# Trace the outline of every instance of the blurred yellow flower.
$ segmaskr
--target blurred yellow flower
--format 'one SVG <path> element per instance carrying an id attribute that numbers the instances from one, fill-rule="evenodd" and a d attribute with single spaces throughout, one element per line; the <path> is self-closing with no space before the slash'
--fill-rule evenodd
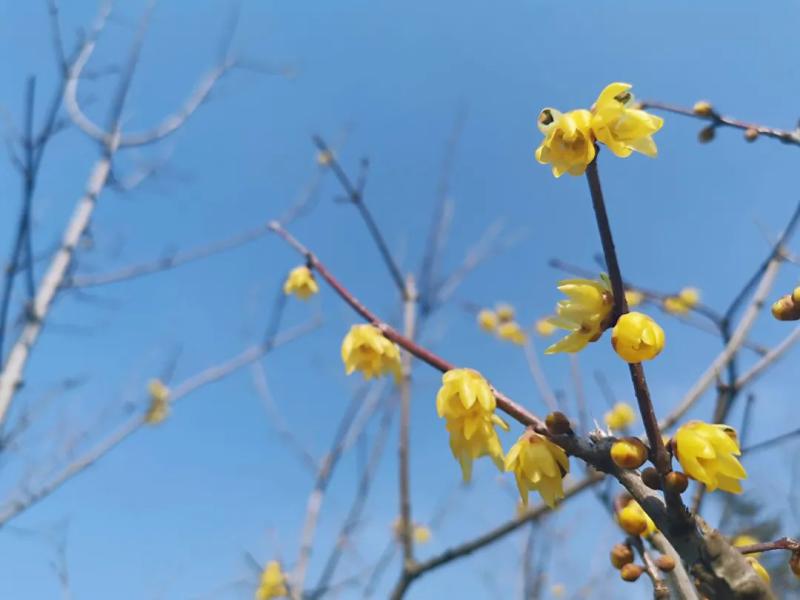
<path id="1" fill-rule="evenodd" d="M 288 596 L 288 591 L 285 582 L 285 576 L 278 562 L 273 560 L 269 562 L 262 573 L 260 583 L 255 595 L 256 600 L 269 600 Z"/>
<path id="2" fill-rule="evenodd" d="M 152 379 L 148 385 L 148 391 L 150 399 L 150 403 L 147 411 L 145 415 L 145 421 L 149 424 L 158 424 L 164 421 L 169 414 L 169 401 L 170 393 L 168 388 L 160 379 Z"/>
<path id="3" fill-rule="evenodd" d="M 664 309 L 671 314 L 680 315 L 685 314 L 698 305 L 700 298 L 700 293 L 698 289 L 693 287 L 686 287 L 681 290 L 677 296 L 671 296 L 664 299 L 663 304 Z"/>
<path id="4" fill-rule="evenodd" d="M 644 296 L 641 292 L 636 290 L 630 289 L 625 291 L 625 296 L 627 304 L 631 308 L 635 307 L 642 303 Z"/>
<path id="5" fill-rule="evenodd" d="M 627 533 L 631 535 L 636 535 L 649 536 L 657 530 L 655 524 L 652 520 L 642 508 L 635 500 L 630 500 L 624 507 L 617 512 L 617 520 L 621 528 Z"/>
<path id="6" fill-rule="evenodd" d="M 747 478 L 747 473 L 736 457 L 741 454 L 735 429 L 723 424 L 711 424 L 699 421 L 690 421 L 678 429 L 673 437 L 677 458 L 687 475 L 705 484 L 710 492 L 718 488 L 731 493 L 742 493 L 740 480 Z"/>
<path id="7" fill-rule="evenodd" d="M 505 303 L 497 305 L 495 311 L 498 318 L 501 323 L 512 321 L 515 317 L 515 309 L 510 304 Z"/>
<path id="8" fill-rule="evenodd" d="M 693 107 L 693 111 L 695 115 L 702 116 L 708 116 L 712 115 L 714 111 L 713 106 L 710 102 L 701 100 L 695 103 Z"/>
<path id="9" fill-rule="evenodd" d="M 536 321 L 535 326 L 536 331 L 540 336 L 544 337 L 548 337 L 552 335 L 558 328 L 551 321 L 551 317 L 545 317 Z"/>
<path id="10" fill-rule="evenodd" d="M 559 281 L 558 289 L 568 297 L 558 302 L 557 309 L 557 316 L 551 318 L 551 323 L 557 327 L 570 331 L 568 335 L 546 349 L 545 354 L 561 352 L 575 353 L 581 350 L 589 343 L 597 340 L 608 325 L 608 320 L 613 307 L 613 297 L 608 279 L 603 273 L 600 280 L 576 279 Z"/>
<path id="11" fill-rule="evenodd" d="M 765 568 L 757 559 L 752 556 L 748 555 L 746 558 L 748 562 L 761 579 L 766 583 L 769 584 L 771 580 L 770 576 L 768 572 Z"/>
<path id="12" fill-rule="evenodd" d="M 663 126 L 663 119 L 634 107 L 634 97 L 629 91 L 633 87 L 629 84 L 616 82 L 608 85 L 600 94 L 593 108 L 591 119 L 591 127 L 597 140 L 603 143 L 618 157 L 628 157 L 634 150 L 653 158 L 657 155 L 657 148 L 651 136 Z"/>
<path id="13" fill-rule="evenodd" d="M 621 358 L 629 363 L 637 363 L 655 358 L 663 349 L 665 340 L 664 331 L 653 319 L 643 313 L 631 312 L 620 316 L 613 328 L 611 342 L 614 349 Z"/>
<path id="14" fill-rule="evenodd" d="M 509 321 L 501 324 L 498 328 L 497 333 L 500 338 L 518 345 L 524 345 L 527 339 L 527 337 L 525 333 L 519 325 L 519 324 L 514 321 Z"/>
<path id="15" fill-rule="evenodd" d="M 538 125 L 545 138 L 535 152 L 536 159 L 540 164 L 552 164 L 552 172 L 555 177 L 559 177 L 565 173 L 569 173 L 576 176 L 584 173 L 588 165 L 595 157 L 596 152 L 591 127 L 592 116 L 590 112 L 582 109 L 568 112 L 563 114 L 554 109 L 546 108 L 539 114 Z"/>
<path id="16" fill-rule="evenodd" d="M 317 162 L 320 166 L 325 167 L 330 166 L 333 160 L 334 156 L 331 150 L 320 150 L 317 155 Z"/>
<path id="17" fill-rule="evenodd" d="M 290 272 L 283 286 L 283 290 L 286 295 L 293 294 L 304 301 L 319 291 L 318 285 L 311 271 L 308 267 L 303 265 L 295 268 Z"/>
<path id="18" fill-rule="evenodd" d="M 430 541 L 432 535 L 430 530 L 427 526 L 423 525 L 415 525 L 413 529 L 413 539 L 416 544 L 424 544 Z"/>
<path id="19" fill-rule="evenodd" d="M 556 598 L 563 598 L 566 593 L 566 589 L 564 585 L 559 583 L 560 584 L 554 584 L 551 588 L 551 594 Z"/>
<path id="20" fill-rule="evenodd" d="M 527 505 L 529 492 L 533 490 L 537 490 L 546 505 L 553 508 L 558 500 L 564 498 L 563 483 L 563 478 L 569 471 L 569 462 L 566 454 L 563 449 L 541 435 L 528 429 L 510 449 L 505 460 L 505 470 L 514 473 L 517 485 L 523 504 Z"/>
<path id="21" fill-rule="evenodd" d="M 759 540 L 753 536 L 748 534 L 740 534 L 733 538 L 731 544 L 736 547 L 748 546 L 753 545 L 759 543 Z M 750 553 L 749 556 L 757 557 L 761 555 L 761 552 L 757 552 L 753 553 Z"/>
<path id="22" fill-rule="evenodd" d="M 467 483 L 471 479 L 472 465 L 473 461 L 482 456 L 490 456 L 499 469 L 503 468 L 503 452 L 495 426 L 499 426 L 507 430 L 508 426 L 495 414 L 496 402 L 492 389 L 480 373 L 471 369 L 453 369 L 443 374 L 442 379 L 443 384 L 437 395 L 436 402 L 438 417 L 446 419 L 446 428 L 450 435 L 450 445 L 453 456 L 459 461 L 464 479 Z"/>
<path id="23" fill-rule="evenodd" d="M 624 430 L 634 423 L 636 419 L 636 413 L 631 405 L 624 402 L 618 402 L 613 406 L 611 410 L 605 413 L 604 420 L 609 429 L 616 430 Z"/>
<path id="24" fill-rule="evenodd" d="M 489 309 L 483 309 L 478 312 L 477 320 L 480 328 L 488 332 L 493 332 L 497 328 L 498 322 L 498 318 L 496 313 Z"/>
<path id="25" fill-rule="evenodd" d="M 399 349 L 397 345 L 386 338 L 378 328 L 371 324 L 353 325 L 342 343 L 341 354 L 345 367 L 346 373 L 350 376 L 355 370 L 361 371 L 365 379 L 392 374 L 397 378 L 401 377 L 402 370 Z"/>

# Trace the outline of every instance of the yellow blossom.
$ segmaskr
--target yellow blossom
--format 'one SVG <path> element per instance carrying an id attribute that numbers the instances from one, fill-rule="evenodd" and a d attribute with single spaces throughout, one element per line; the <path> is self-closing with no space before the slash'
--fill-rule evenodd
<path id="1" fill-rule="evenodd" d="M 446 419 L 446 428 L 450 435 L 450 445 L 453 456 L 459 461 L 464 479 L 467 483 L 471 479 L 472 465 L 473 461 L 482 456 L 490 456 L 498 467 L 502 469 L 503 463 L 503 452 L 495 426 L 499 426 L 507 430 L 508 426 L 495 414 L 496 402 L 492 389 L 480 373 L 470 369 L 453 369 L 443 374 L 441 387 L 437 395 L 436 402 L 438 417 Z"/>
<path id="2" fill-rule="evenodd" d="M 540 336 L 544 337 L 548 337 L 552 335 L 558 328 L 551 322 L 550 317 L 545 317 L 536 321 L 535 326 L 536 331 Z"/>
<path id="3" fill-rule="evenodd" d="M 673 437 L 677 457 L 687 475 L 705 484 L 710 492 L 718 488 L 731 493 L 742 493 L 740 480 L 747 477 L 746 471 L 735 457 L 741 454 L 735 430 L 724 424 L 711 424 L 699 421 L 690 421 L 679 428 Z"/>
<path id="4" fill-rule="evenodd" d="M 333 160 L 334 156 L 331 150 L 326 149 L 318 152 L 317 157 L 317 162 L 319 166 L 325 167 L 330 166 Z"/>
<path id="5" fill-rule="evenodd" d="M 759 540 L 753 536 L 748 534 L 740 534 L 733 538 L 731 544 L 736 547 L 748 546 L 753 545 L 759 543 Z M 749 556 L 757 557 L 761 555 L 761 552 L 754 553 L 750 553 Z"/>
<path id="6" fill-rule="evenodd" d="M 302 265 L 295 268 L 290 272 L 283 286 L 283 290 L 286 295 L 293 294 L 300 299 L 305 300 L 319 292 L 318 285 L 310 269 L 306 266 Z"/>
<path id="7" fill-rule="evenodd" d="M 504 303 L 496 305 L 496 313 L 497 317 L 501 323 L 512 321 L 515 317 L 515 309 L 509 304 Z"/>
<path id="8" fill-rule="evenodd" d="M 635 500 L 631 500 L 621 509 L 617 513 L 617 520 L 621 528 L 627 533 L 631 535 L 638 535 L 649 536 L 657 530 L 655 524 L 640 505 Z"/>
<path id="9" fill-rule="evenodd" d="M 498 318 L 496 313 L 489 309 L 483 309 L 478 313 L 477 320 L 480 328 L 488 332 L 493 332 L 497 328 L 498 322 Z"/>
<path id="10" fill-rule="evenodd" d="M 695 115 L 702 116 L 709 116 L 713 114 L 714 110 L 713 106 L 710 102 L 701 100 L 695 103 L 693 107 L 693 111 Z"/>
<path id="11" fill-rule="evenodd" d="M 687 287 L 681 290 L 677 296 L 671 296 L 664 299 L 663 304 L 664 309 L 671 314 L 680 315 L 686 314 L 698 304 L 700 299 L 700 293 L 697 288 Z"/>
<path id="12" fill-rule="evenodd" d="M 145 415 L 145 421 L 149 424 L 158 424 L 165 420 L 169 413 L 169 400 L 170 392 L 166 385 L 159 379 L 152 379 L 148 385 L 148 391 L 150 398 L 150 404 Z"/>
<path id="13" fill-rule="evenodd" d="M 255 595 L 256 600 L 269 600 L 288 596 L 288 592 L 285 581 L 285 576 L 278 562 L 273 560 L 269 562 L 262 573 L 260 583 Z"/>
<path id="14" fill-rule="evenodd" d="M 747 556 L 746 558 L 748 562 L 757 574 L 765 583 L 769 584 L 771 580 L 768 572 L 765 568 L 757 559 L 752 556 Z"/>
<path id="15" fill-rule="evenodd" d="M 632 406 L 623 402 L 618 402 L 613 406 L 611 410 L 605 413 L 604 418 L 606 425 L 613 430 L 622 430 L 627 428 L 635 422 L 636 414 Z"/>
<path id="16" fill-rule="evenodd" d="M 501 324 L 498 328 L 497 333 L 500 338 L 518 345 L 524 345 L 527 339 L 527 337 L 525 333 L 519 325 L 519 324 L 514 321 L 510 321 Z"/>
<path id="17" fill-rule="evenodd" d="M 432 535 L 430 530 L 427 526 L 423 525 L 415 525 L 412 533 L 415 544 L 424 544 L 430 541 Z"/>
<path id="18" fill-rule="evenodd" d="M 546 137 L 535 152 L 536 159 L 540 164 L 552 164 L 552 172 L 555 177 L 559 177 L 567 172 L 576 176 L 584 173 L 588 165 L 595 157 L 596 152 L 591 127 L 592 116 L 590 112 L 582 109 L 568 112 L 563 114 L 554 109 L 546 108 L 540 114 L 538 121 L 539 128 Z"/>
<path id="19" fill-rule="evenodd" d="M 663 119 L 634 107 L 634 97 L 629 91 L 633 87 L 629 84 L 616 82 L 608 85 L 600 94 L 593 109 L 591 119 L 591 127 L 598 141 L 603 143 L 618 157 L 628 157 L 634 150 L 653 158 L 657 155 L 657 148 L 651 136 L 663 126 Z"/>
<path id="20" fill-rule="evenodd" d="M 561 352 L 575 353 L 584 348 L 588 343 L 596 341 L 608 325 L 608 320 L 613 307 L 613 297 L 608 279 L 604 274 L 600 280 L 576 279 L 559 281 L 558 289 L 568 297 L 558 302 L 557 309 L 557 316 L 551 318 L 551 323 L 557 327 L 570 331 L 568 335 L 546 349 L 545 354 Z"/>
<path id="21" fill-rule="evenodd" d="M 641 292 L 636 290 L 630 289 L 625 291 L 625 296 L 627 304 L 631 308 L 635 307 L 642 303 L 644 296 Z"/>
<path id="22" fill-rule="evenodd" d="M 399 347 L 384 336 L 378 328 L 371 324 L 353 325 L 342 343 L 341 353 L 347 375 L 351 374 L 356 370 L 361 371 L 365 379 L 392 374 L 398 379 L 401 375 L 401 365 Z"/>
<path id="23" fill-rule="evenodd" d="M 613 329 L 611 341 L 614 349 L 621 358 L 629 363 L 637 363 L 655 358 L 663 350 L 665 338 L 663 329 L 651 318 L 643 313 L 631 312 L 620 316 Z"/>
<path id="24" fill-rule="evenodd" d="M 563 449 L 552 442 L 542 435 L 529 430 L 522 435 L 509 451 L 505 460 L 505 470 L 514 473 L 518 489 L 523 503 L 527 506 L 529 491 L 534 490 L 538 491 L 546 505 L 553 508 L 558 500 L 564 498 L 563 483 L 563 478 L 569 471 L 569 462 L 566 454 Z"/>

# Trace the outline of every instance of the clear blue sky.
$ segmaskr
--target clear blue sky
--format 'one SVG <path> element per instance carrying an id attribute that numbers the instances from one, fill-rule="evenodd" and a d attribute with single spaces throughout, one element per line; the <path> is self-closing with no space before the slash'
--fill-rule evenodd
<path id="1" fill-rule="evenodd" d="M 540 107 L 586 107 L 610 81 L 629 81 L 640 97 L 686 104 L 708 97 L 725 113 L 791 129 L 797 119 L 797 4 L 737 2 L 398 2 L 246 2 L 234 44 L 246 57 L 295 66 L 294 79 L 239 72 L 224 81 L 184 130 L 161 146 L 127 153 L 118 164 L 123 174 L 141 160 L 171 156 L 168 170 L 133 194 L 103 193 L 92 228 L 94 247 L 79 256 L 77 272 L 100 271 L 235 233 L 280 213 L 307 183 L 316 169 L 311 133 L 334 138 L 352 129 L 340 158 L 351 171 L 363 155 L 372 160 L 366 198 L 405 270 L 416 269 L 434 201 L 446 139 L 460 110 L 467 115 L 450 183 L 456 209 L 444 266 L 451 270 L 490 223 L 501 217 L 512 231 L 525 230 L 524 240 L 471 275 L 457 298 L 480 303 L 511 301 L 527 324 L 553 309 L 559 275 L 545 264 L 552 256 L 589 266 L 600 247 L 583 178 L 555 178 L 532 158 L 540 137 L 534 123 Z M 271 428 L 247 370 L 186 399 L 163 426 L 140 433 L 0 533 L 0 598 L 58 598 L 58 584 L 50 565 L 53 552 L 37 535 L 68 519 L 67 556 L 75 599 L 250 598 L 258 576 L 242 556 L 294 558 L 310 479 Z M 31 362 L 20 403 L 34 402 L 65 376 L 88 375 L 85 386 L 57 398 L 27 439 L 31 446 L 1 461 L 0 490 L 8 494 L 29 463 L 39 468 L 67 433 L 89 427 L 95 433 L 113 425 L 123 401 L 139 399 L 148 378 L 159 374 L 180 345 L 176 381 L 232 355 L 257 339 L 266 323 L 275 287 L 297 258 L 273 238 L 164 274 L 61 298 Z M 722 309 L 767 252 L 764 232 L 777 233 L 798 200 L 795 182 L 798 149 L 766 140 L 746 145 L 738 132 L 722 131 L 709 146 L 696 143 L 697 122 L 667 114 L 656 159 L 601 157 L 601 169 L 624 274 L 633 281 L 667 290 L 696 284 L 709 305 Z M 164 0 L 156 10 L 125 116 L 129 128 L 145 127 L 176 106 L 213 59 L 229 3 Z M 326 319 L 322 329 L 265 360 L 270 382 L 286 418 L 313 451 L 323 453 L 356 382 L 343 375 L 338 352 L 341 337 L 355 318 L 327 288 L 318 298 Z M 315 211 L 293 228 L 365 302 L 389 318 L 398 313 L 391 282 L 352 208 L 333 201 L 341 190 L 328 178 Z M 563 582 L 571 593 L 598 574 L 597 593 L 649 596 L 645 583 L 623 587 L 606 574 L 607 550 L 620 536 L 590 494 L 549 518 L 539 534 L 552 558 L 548 584 Z M 54 70 L 44 2 L 0 0 L 0 106 L 19 124 L 25 77 L 36 73 L 43 99 L 52 93 Z M 453 362 L 481 369 L 499 387 L 541 413 L 544 409 L 517 348 L 499 344 L 479 332 L 470 316 L 454 305 L 439 313 L 427 331 L 427 341 Z M 460 476 L 433 406 L 438 374 L 419 364 L 414 383 L 412 485 L 415 518 L 426 521 Z M 35 210 L 37 248 L 43 252 L 54 242 L 82 189 L 97 149 L 71 129 L 57 136 L 45 159 Z M 517 595 L 522 537 L 516 536 L 415 583 L 409 598 L 493 598 Z M 663 318 L 669 345 L 647 370 L 656 405 L 663 412 L 680 398 L 720 348 L 717 339 Z M 474 486 L 452 502 L 447 520 L 420 556 L 443 549 L 513 515 L 515 499 L 488 462 L 477 467 Z M 758 385 L 751 440 L 796 427 L 794 353 Z M 381 548 L 396 511 L 394 435 L 359 536 L 359 558 L 344 561 L 342 576 L 369 562 Z M 775 475 L 767 456 L 747 460 L 749 490 L 783 518 L 787 535 L 800 526 L 788 510 L 789 476 Z M 344 458 L 321 524 L 313 579 L 353 494 L 358 463 L 353 453 Z M 594 419 L 605 409 L 590 374 L 602 368 L 620 397 L 630 398 L 627 370 L 603 342 L 579 355 Z M 144 2 L 121 5 L 99 46 L 92 66 L 99 69 L 122 58 Z M 0 250 L 10 247 L 19 195 L 19 179 L 8 163 L 0 168 Z M 66 40 L 92 17 L 93 2 L 63 3 Z M 93 117 L 102 116 L 112 80 L 102 79 L 84 86 Z M 543 358 L 552 383 L 573 398 L 564 357 Z M 789 328 L 762 318 L 757 340 L 775 344 Z M 314 305 L 290 308 L 286 324 L 304 322 Z M 797 270 L 785 268 L 778 289 L 794 285 Z M 788 469 L 795 444 L 774 453 Z M 709 416 L 710 396 L 693 414 Z"/>

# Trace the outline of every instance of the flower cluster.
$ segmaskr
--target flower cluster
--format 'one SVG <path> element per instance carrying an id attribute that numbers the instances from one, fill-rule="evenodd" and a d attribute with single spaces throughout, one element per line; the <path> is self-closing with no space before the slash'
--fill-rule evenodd
<path id="1" fill-rule="evenodd" d="M 601 280 L 573 279 L 560 281 L 557 289 L 568 297 L 558 302 L 556 309 L 556 316 L 549 320 L 554 326 L 570 331 L 568 335 L 546 349 L 545 354 L 551 354 L 560 352 L 575 353 L 584 348 L 588 343 L 596 341 L 608 326 L 613 306 L 613 296 L 607 276 L 601 275 Z"/>
<path id="2" fill-rule="evenodd" d="M 724 424 L 711 424 L 699 421 L 690 421 L 679 428 L 673 437 L 675 455 L 686 473 L 692 478 L 705 484 L 709 492 L 718 489 L 737 494 L 742 492 L 740 481 L 748 475 L 736 457 L 741 455 L 736 430 Z"/>
<path id="3" fill-rule="evenodd" d="M 480 328 L 487 332 L 496 334 L 499 339 L 523 346 L 528 339 L 524 331 L 515 319 L 515 312 L 513 307 L 507 304 L 498 304 L 494 310 L 486 308 L 479 311 L 477 318 Z"/>
<path id="4" fill-rule="evenodd" d="M 391 374 L 397 379 L 401 377 L 402 371 L 399 347 L 384 336 L 376 326 L 369 324 L 353 325 L 342 343 L 341 354 L 347 375 L 352 374 L 355 370 L 361 371 L 365 379 L 369 379 Z"/>
<path id="5" fill-rule="evenodd" d="M 286 578 L 279 563 L 273 560 L 268 563 L 262 573 L 260 582 L 255 595 L 256 600 L 271 600 L 277 598 L 288 597 L 288 591 L 286 585 Z"/>
<path id="6" fill-rule="evenodd" d="M 311 271 L 307 266 L 302 265 L 293 269 L 288 275 L 283 287 L 283 291 L 287 295 L 293 294 L 301 300 L 305 300 L 318 293 L 319 289 L 318 285 Z"/>
<path id="7" fill-rule="evenodd" d="M 583 174 L 596 155 L 596 141 L 606 145 L 612 153 L 619 157 L 628 157 L 635 151 L 654 158 L 658 152 L 651 136 L 663 126 L 663 120 L 636 107 L 633 96 L 630 92 L 631 85 L 624 83 L 612 83 L 601 92 L 591 110 L 579 109 L 563 113 L 551 108 L 546 108 L 539 114 L 538 127 L 545 137 L 535 154 L 538 163 L 551 165 L 553 175 L 558 178 L 565 173 L 577 176 Z"/>
<path id="8" fill-rule="evenodd" d="M 505 460 L 505 470 L 514 473 L 517 485 L 523 504 L 527 506 L 529 492 L 533 490 L 537 491 L 546 505 L 553 508 L 557 501 L 564 497 L 563 484 L 563 479 L 569 471 L 569 462 L 566 454 L 563 449 L 552 442 L 544 436 L 529 430 L 525 432 L 511 448 L 508 453 Z"/>

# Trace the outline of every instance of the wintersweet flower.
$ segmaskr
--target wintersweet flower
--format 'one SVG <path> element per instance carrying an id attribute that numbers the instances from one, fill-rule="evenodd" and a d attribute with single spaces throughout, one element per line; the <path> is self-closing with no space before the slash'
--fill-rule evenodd
<path id="1" fill-rule="evenodd" d="M 527 340 L 527 336 L 518 323 L 514 321 L 510 321 L 501 324 L 497 330 L 498 337 L 506 341 L 508 341 L 518 345 L 524 345 Z"/>
<path id="2" fill-rule="evenodd" d="M 393 373 L 397 379 L 401 376 L 401 363 L 399 349 L 397 345 L 385 337 L 378 328 L 371 324 L 353 325 L 342 343 L 341 353 L 347 376 L 357 370 L 361 371 L 365 379 L 369 379 Z"/>
<path id="3" fill-rule="evenodd" d="M 540 164 L 552 164 L 552 173 L 557 178 L 566 173 L 576 176 L 584 173 L 587 167 L 595 157 L 596 152 L 591 127 L 592 116 L 590 112 L 583 109 L 571 111 L 563 114 L 554 109 L 546 108 L 539 114 L 538 125 L 545 138 L 535 152 L 536 159 Z"/>
<path id="4" fill-rule="evenodd" d="M 551 317 L 545 317 L 536 321 L 535 325 L 535 329 L 538 334 L 543 337 L 548 337 L 552 335 L 558 328 L 551 321 Z"/>
<path id="5" fill-rule="evenodd" d="M 746 558 L 748 562 L 757 574 L 765 583 L 769 584 L 771 580 L 770 576 L 768 572 L 765 568 L 755 557 L 751 556 L 747 556 Z"/>
<path id="6" fill-rule="evenodd" d="M 542 435 L 528 429 L 509 450 L 505 460 L 505 470 L 514 473 L 517 485 L 523 504 L 527 505 L 529 492 L 533 490 L 538 491 L 545 504 L 551 508 L 555 507 L 557 500 L 564 498 L 563 479 L 569 471 L 569 462 L 565 451 Z"/>
<path id="7" fill-rule="evenodd" d="M 630 289 L 625 291 L 625 296 L 627 304 L 631 308 L 635 307 L 641 304 L 644 299 L 644 295 L 640 292 L 636 290 Z"/>
<path id="8" fill-rule="evenodd" d="M 679 315 L 683 315 L 687 313 L 692 309 L 698 305 L 700 298 L 700 293 L 698 289 L 693 287 L 686 287 L 681 290 L 677 296 L 671 296 L 664 299 L 663 306 L 666 311 L 672 314 Z"/>
<path id="9" fill-rule="evenodd" d="M 748 546 L 753 545 L 759 543 L 759 540 L 753 536 L 748 534 L 740 534 L 733 538 L 731 544 L 736 547 Z M 761 552 L 755 552 L 749 554 L 750 556 L 757 557 L 761 555 Z"/>
<path id="10" fill-rule="evenodd" d="M 512 321 L 515 317 L 515 311 L 514 307 L 509 304 L 503 303 L 497 305 L 495 310 L 497 317 L 501 323 Z"/>
<path id="11" fill-rule="evenodd" d="M 557 303 L 557 315 L 549 320 L 557 327 L 570 331 L 568 335 L 546 349 L 545 354 L 561 352 L 575 353 L 581 350 L 589 343 L 598 340 L 607 325 L 613 306 L 613 296 L 608 278 L 603 273 L 600 280 L 576 279 L 559 281 L 558 289 L 568 297 Z"/>
<path id="12" fill-rule="evenodd" d="M 621 528 L 627 533 L 631 535 L 636 535 L 649 536 L 657 530 L 655 524 L 640 505 L 634 500 L 630 500 L 626 505 L 617 512 L 617 520 Z"/>
<path id="13" fill-rule="evenodd" d="M 283 290 L 286 295 L 292 294 L 304 301 L 319 291 L 318 285 L 310 269 L 306 266 L 302 265 L 295 268 L 290 272 L 283 286 Z"/>
<path id="14" fill-rule="evenodd" d="M 453 456 L 459 461 L 464 481 L 468 482 L 471 478 L 472 466 L 473 461 L 482 456 L 490 456 L 500 470 L 503 466 L 503 451 L 495 426 L 499 426 L 507 430 L 508 426 L 495 414 L 496 400 L 491 388 L 481 374 L 471 369 L 453 369 L 443 374 L 442 379 L 443 384 L 437 395 L 436 402 L 438 417 L 446 419 L 446 428 L 450 435 L 450 445 Z"/>
<path id="15" fill-rule="evenodd" d="M 635 107 L 634 98 L 630 91 L 632 85 L 618 82 L 607 85 L 600 94 L 593 108 L 591 116 L 591 127 L 597 140 L 607 146 L 616 156 L 624 158 L 630 156 L 635 150 L 649 157 L 656 157 L 657 149 L 652 137 L 663 125 L 663 119 Z"/>
<path id="16" fill-rule="evenodd" d="M 152 379 L 148 385 L 148 391 L 150 399 L 150 404 L 145 415 L 145 421 L 149 424 L 158 424 L 164 421 L 169 414 L 169 401 L 170 393 L 168 388 L 160 379 Z"/>
<path id="17" fill-rule="evenodd" d="M 740 481 L 748 476 L 736 457 L 741 454 L 735 429 L 723 424 L 711 424 L 699 421 L 690 421 L 678 429 L 673 437 L 676 456 L 687 475 L 705 484 L 710 492 L 718 488 L 728 492 L 738 494 L 742 492 Z"/>
<path id="18" fill-rule="evenodd" d="M 430 530 L 427 526 L 423 525 L 415 525 L 412 532 L 413 539 L 416 544 L 424 544 L 430 541 L 432 534 Z"/>
<path id="19" fill-rule="evenodd" d="M 262 573 L 260 583 L 255 595 L 256 600 L 269 600 L 288 596 L 288 592 L 285 581 L 285 576 L 278 562 L 273 560 L 269 562 Z"/>
<path id="20" fill-rule="evenodd" d="M 627 428 L 635 422 L 636 417 L 636 413 L 631 405 L 623 402 L 618 402 L 613 406 L 611 410 L 605 413 L 604 420 L 609 429 L 616 430 L 622 430 Z"/>
<path id="21" fill-rule="evenodd" d="M 498 317 L 496 313 L 489 309 L 483 309 L 478 312 L 477 320 L 479 327 L 485 331 L 492 332 L 496 330 L 498 323 Z"/>
<path id="22" fill-rule="evenodd" d="M 651 318 L 643 313 L 631 312 L 620 316 L 612 331 L 612 336 L 611 340 L 613 348 L 622 359 L 629 363 L 637 363 L 655 358 L 663 350 L 665 338 L 663 329 Z"/>

